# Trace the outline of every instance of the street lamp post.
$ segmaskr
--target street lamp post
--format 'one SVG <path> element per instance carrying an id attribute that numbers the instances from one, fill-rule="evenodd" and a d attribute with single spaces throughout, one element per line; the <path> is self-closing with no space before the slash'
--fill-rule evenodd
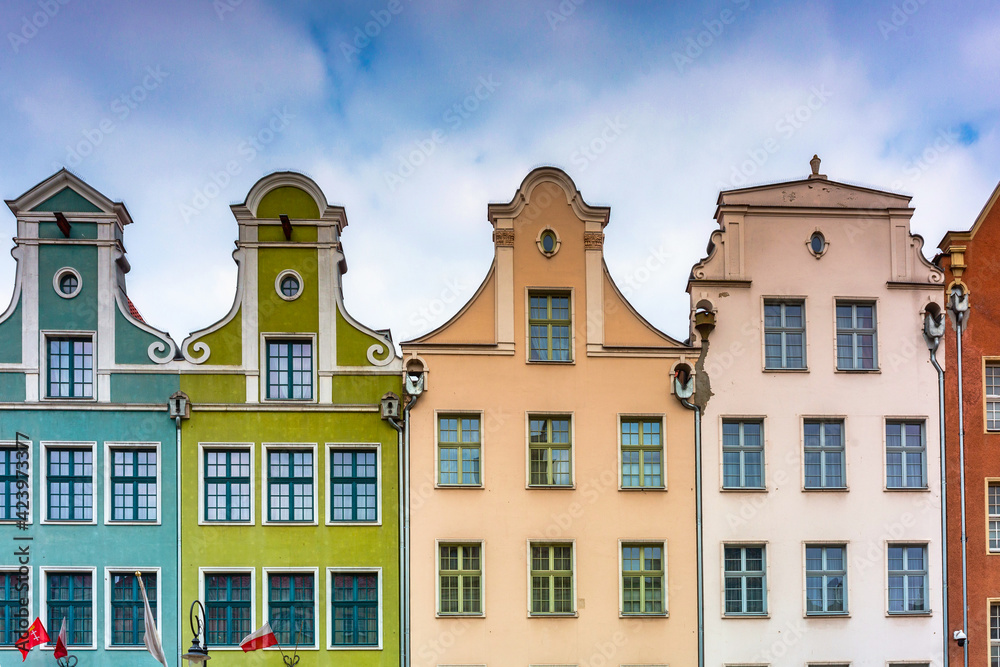
<path id="1" fill-rule="evenodd" d="M 203 620 L 205 616 L 205 610 L 200 601 L 196 599 L 192 603 L 189 614 L 190 625 L 194 636 L 191 646 L 186 653 L 181 656 L 182 659 L 187 659 L 189 667 L 196 665 L 200 665 L 210 660 L 206 637 L 204 647 L 199 641 L 199 637 L 205 629 L 205 624 Z M 195 611 L 196 604 L 201 612 L 201 616 L 196 616 Z"/>

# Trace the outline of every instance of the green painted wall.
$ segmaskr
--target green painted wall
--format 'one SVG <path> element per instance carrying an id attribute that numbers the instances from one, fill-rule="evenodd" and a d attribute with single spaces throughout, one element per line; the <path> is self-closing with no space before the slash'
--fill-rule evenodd
<path id="1" fill-rule="evenodd" d="M 285 238 L 283 228 L 279 225 L 260 225 L 258 228 L 258 241 L 274 242 L 283 243 L 288 242 Z M 291 242 L 316 242 L 318 237 L 318 228 L 311 225 L 307 226 L 293 223 L 292 237 Z"/>
<path id="2" fill-rule="evenodd" d="M 71 222 L 69 239 L 79 239 L 94 240 L 98 238 L 98 227 L 95 223 L 89 222 Z M 41 222 L 39 225 L 39 238 L 46 239 L 62 239 L 67 238 L 58 227 L 55 222 Z"/>
<path id="3" fill-rule="evenodd" d="M 242 322 L 241 309 L 238 309 L 233 318 L 218 330 L 197 339 L 208 345 L 211 353 L 208 363 L 214 365 L 232 365 L 237 366 L 242 363 Z"/>
<path id="4" fill-rule="evenodd" d="M 11 372 L 0 373 L 0 402 L 21 402 L 25 400 L 26 394 L 25 377 L 23 373 Z"/>
<path id="5" fill-rule="evenodd" d="M 111 377 L 111 402 L 122 402 L 146 404 L 166 404 L 169 397 L 180 389 L 179 375 L 124 373 L 113 373 Z"/>
<path id="6" fill-rule="evenodd" d="M 93 246 L 43 245 L 39 247 L 38 263 L 39 267 L 39 324 L 41 329 L 93 331 L 97 329 L 98 297 L 97 258 L 97 248 Z M 82 277 L 82 287 L 78 295 L 70 299 L 61 298 L 53 288 L 53 277 L 60 268 L 69 266 L 76 269 Z"/>
<path id="7" fill-rule="evenodd" d="M 148 354 L 149 345 L 155 342 L 161 342 L 160 338 L 141 329 L 131 322 L 116 305 L 115 312 L 115 355 L 116 363 L 123 364 L 155 365 L 153 361 Z"/>
<path id="8" fill-rule="evenodd" d="M 367 351 L 373 344 L 378 343 L 387 351 L 380 355 L 376 353 L 376 358 L 383 359 L 395 352 L 382 340 L 369 335 L 357 329 L 351 325 L 338 309 L 337 316 L 337 361 L 339 366 L 372 366 L 367 358 Z"/>
<path id="9" fill-rule="evenodd" d="M 57 193 L 36 206 L 31 210 L 45 212 L 101 212 L 101 210 L 75 191 L 69 187 L 65 187 Z"/>
<path id="10" fill-rule="evenodd" d="M 314 199 L 307 193 L 299 188 L 291 186 L 277 187 L 265 195 L 258 206 L 256 215 L 257 219 L 276 218 L 281 214 L 287 215 L 291 218 L 308 219 L 319 219 L 319 209 Z"/>
<path id="11" fill-rule="evenodd" d="M 318 268 L 315 248 L 269 248 L 258 253 L 259 315 L 259 331 L 264 332 L 284 332 L 315 333 L 319 331 Z M 302 291 L 300 296 L 292 301 L 286 301 L 280 297 L 274 287 L 276 278 L 282 271 L 289 269 L 297 271 L 302 276 Z"/>
<path id="12" fill-rule="evenodd" d="M 0 323 L 0 363 L 20 363 L 22 359 L 22 300 L 19 294 L 17 305 L 9 318 Z"/>
<path id="13" fill-rule="evenodd" d="M 244 403 L 246 398 L 246 384 L 244 375 L 218 374 L 183 374 L 181 378 L 181 388 L 189 397 L 193 404 L 198 403 Z"/>

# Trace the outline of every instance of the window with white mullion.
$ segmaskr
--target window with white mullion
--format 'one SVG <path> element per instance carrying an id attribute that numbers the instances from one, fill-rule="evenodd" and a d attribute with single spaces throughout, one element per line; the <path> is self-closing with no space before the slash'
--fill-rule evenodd
<path id="1" fill-rule="evenodd" d="M 1000 667 L 1000 603 L 992 602 L 990 605 L 990 617 L 989 621 L 990 629 L 990 638 L 989 642 L 990 650 L 990 667 Z"/>
<path id="2" fill-rule="evenodd" d="M 927 484 L 925 446 L 923 422 L 887 422 L 886 427 L 886 480 L 888 488 L 925 488 Z"/>
<path id="3" fill-rule="evenodd" d="M 802 302 L 784 302 L 774 301 L 765 303 L 765 369 L 805 369 L 805 339 L 804 306 Z"/>
<path id="4" fill-rule="evenodd" d="M 1000 365 L 987 365 L 985 369 L 985 377 L 986 389 L 985 393 L 987 428 L 988 431 L 1000 431 Z"/>
<path id="5" fill-rule="evenodd" d="M 992 552 L 1000 552 L 1000 482 L 990 482 L 988 486 L 988 518 L 989 550 Z"/>

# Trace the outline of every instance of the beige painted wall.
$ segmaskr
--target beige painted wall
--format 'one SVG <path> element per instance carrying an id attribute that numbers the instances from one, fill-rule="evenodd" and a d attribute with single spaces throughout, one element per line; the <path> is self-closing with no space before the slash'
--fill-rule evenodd
<path id="1" fill-rule="evenodd" d="M 721 194 L 714 254 L 695 267 L 689 287 L 692 307 L 707 299 L 717 312 L 706 363 L 714 394 L 704 419 L 706 666 L 737 664 L 802 665 L 826 662 L 884 666 L 889 661 L 940 661 L 942 655 L 939 431 L 936 375 L 921 336 L 922 312 L 931 300 L 941 305 L 941 274 L 920 256 L 921 239 L 910 235 L 908 198 L 839 184 L 819 178 Z M 723 615 L 723 546 L 745 542 L 766 545 L 768 616 L 761 618 L 728 618 Z M 806 417 L 839 417 L 845 421 L 847 491 L 804 491 L 802 419 Z M 803 297 L 806 311 L 807 371 L 764 371 L 763 304 L 765 297 Z M 764 419 L 766 491 L 722 491 L 722 419 L 744 417 Z M 847 617 L 807 617 L 805 611 L 805 544 L 834 543 L 847 544 Z M 930 614 L 892 617 L 887 614 L 887 543 L 927 544 Z M 850 298 L 876 301 L 878 372 L 836 371 L 835 301 Z M 925 421 L 928 489 L 912 491 L 885 490 L 885 421 L 896 416 Z M 830 246 L 818 260 L 805 245 L 816 229 L 823 233 Z"/>
<path id="2" fill-rule="evenodd" d="M 602 261 L 601 232 L 610 211 L 585 205 L 568 177 L 556 169 L 538 169 L 528 175 L 511 204 L 489 206 L 498 248 L 491 275 L 472 304 L 441 329 L 403 346 L 406 361 L 426 364 L 428 388 L 412 411 L 412 630 L 413 666 L 486 664 L 490 666 L 652 664 L 690 665 L 696 663 L 695 531 L 693 417 L 670 393 L 670 372 L 679 359 L 693 365 L 697 353 L 651 328 L 616 296 Z M 666 544 L 668 617 L 625 618 L 620 615 L 620 540 L 661 541 Z M 484 566 L 484 614 L 480 617 L 438 618 L 436 547 L 438 541 L 483 542 Z M 562 618 L 530 617 L 528 542 L 573 541 L 575 561 L 576 615 Z M 482 488 L 455 489 L 436 486 L 436 415 L 459 412 L 479 413 L 482 421 Z M 527 415 L 551 412 L 572 415 L 573 489 L 527 489 Z M 666 490 L 620 491 L 619 418 L 635 414 L 663 418 Z M 527 292 L 534 287 L 572 292 L 573 363 L 527 362 Z M 545 227 L 555 230 L 561 243 L 554 257 L 544 256 L 535 241 Z M 606 330 L 614 330 L 613 348 L 603 345 Z"/>

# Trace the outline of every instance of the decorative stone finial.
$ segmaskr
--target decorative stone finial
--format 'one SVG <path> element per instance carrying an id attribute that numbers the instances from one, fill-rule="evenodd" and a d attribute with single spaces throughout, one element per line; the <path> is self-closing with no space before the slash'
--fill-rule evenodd
<path id="1" fill-rule="evenodd" d="M 811 169 L 811 174 L 808 179 L 826 179 L 827 176 L 819 173 L 819 169 L 821 161 L 815 153 L 813 157 L 810 161 Z"/>

